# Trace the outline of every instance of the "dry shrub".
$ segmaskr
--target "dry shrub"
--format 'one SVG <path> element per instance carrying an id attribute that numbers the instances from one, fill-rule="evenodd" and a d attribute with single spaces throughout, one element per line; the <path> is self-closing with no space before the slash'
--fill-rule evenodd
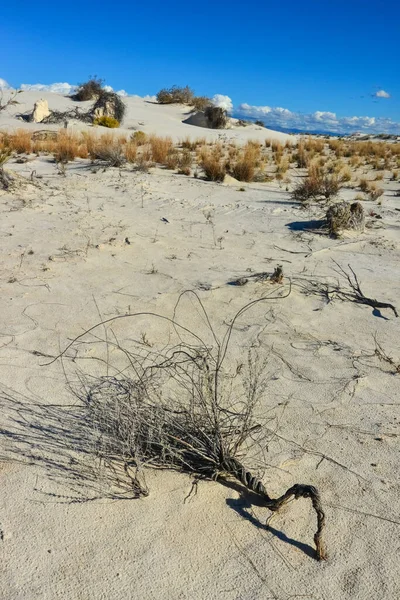
<path id="1" fill-rule="evenodd" d="M 178 169 L 179 167 L 178 173 L 186 175 L 190 175 L 191 171 L 191 167 L 193 162 L 193 158 L 191 153 L 189 149 L 184 149 L 182 153 L 179 155 L 178 164 Z"/>
<path id="2" fill-rule="evenodd" d="M 124 151 L 124 146 L 123 142 L 124 138 L 117 137 L 110 133 L 106 133 L 99 137 L 90 152 L 90 155 L 93 160 L 101 161 L 105 166 L 116 167 L 120 167 L 125 163 L 126 159 Z"/>
<path id="3" fill-rule="evenodd" d="M 302 202 L 303 204 L 313 200 L 319 200 L 323 199 L 328 200 L 337 195 L 340 188 L 340 182 L 335 176 L 321 176 L 318 174 L 310 174 L 307 178 L 302 181 L 293 189 L 292 194 L 293 200 Z"/>
<path id="4" fill-rule="evenodd" d="M 277 165 L 276 173 L 281 176 L 285 175 L 289 167 L 289 161 L 288 157 L 282 157 Z"/>
<path id="5" fill-rule="evenodd" d="M 137 145 L 138 146 L 144 145 L 147 141 L 147 136 L 143 131 L 137 130 L 139 131 L 135 131 L 134 134 L 132 134 L 131 138 Z"/>
<path id="6" fill-rule="evenodd" d="M 168 169 L 170 170 L 174 170 L 178 167 L 179 163 L 180 156 L 178 151 L 176 149 L 172 148 L 168 153 L 168 154 L 164 162 L 164 166 Z"/>
<path id="7" fill-rule="evenodd" d="M 369 191 L 369 187 L 370 183 L 366 178 L 361 178 L 359 184 L 360 190 L 365 193 L 366 193 Z"/>
<path id="8" fill-rule="evenodd" d="M 305 168 L 307 167 L 309 163 L 309 159 L 303 142 L 299 142 L 297 149 L 297 151 L 294 155 L 294 159 L 297 163 L 298 168 Z"/>
<path id="9" fill-rule="evenodd" d="M 244 147 L 239 159 L 234 163 L 230 170 L 233 177 L 240 181 L 250 182 L 254 180 L 255 174 L 255 169 L 259 164 L 260 155 L 261 151 L 259 143 L 249 141 Z"/>
<path id="10" fill-rule="evenodd" d="M 103 93 L 103 88 L 104 80 L 97 77 L 98 76 L 93 76 L 87 81 L 78 85 L 77 92 L 72 96 L 74 100 L 81 101 L 87 101 L 91 100 L 96 99 Z"/>
<path id="11" fill-rule="evenodd" d="M 214 106 L 208 106 L 204 112 L 206 118 L 208 122 L 208 126 L 213 129 L 222 129 L 226 127 L 228 122 L 227 113 L 223 108 Z"/>
<path id="12" fill-rule="evenodd" d="M 306 150 L 312 152 L 316 153 L 320 153 L 324 151 L 325 146 L 325 142 L 323 140 L 309 137 L 304 142 L 304 146 Z"/>
<path id="13" fill-rule="evenodd" d="M 197 149 L 198 147 L 203 146 L 207 143 L 205 138 L 198 138 L 194 140 L 191 140 L 191 138 L 187 137 L 186 138 L 182 140 L 180 146 L 181 144 L 182 148 L 186 148 L 193 151 Z"/>
<path id="14" fill-rule="evenodd" d="M 221 182 L 224 180 L 226 173 L 226 167 L 223 163 L 222 156 L 218 151 L 208 152 L 201 157 L 200 165 L 204 172 L 206 179 L 210 181 Z"/>
<path id="15" fill-rule="evenodd" d="M 72 161 L 79 156 L 79 150 L 80 140 L 78 135 L 74 133 L 70 133 L 65 130 L 60 130 L 57 136 L 56 147 L 55 145 L 54 155 L 56 162 L 65 163 Z"/>
<path id="16" fill-rule="evenodd" d="M 140 147 L 140 153 L 138 153 L 136 162 L 137 164 L 137 169 L 143 172 L 147 173 L 152 165 L 152 149 L 150 144 L 146 144 Z"/>
<path id="17" fill-rule="evenodd" d="M 98 142 L 98 136 L 91 131 L 83 131 L 81 135 L 82 135 L 83 142 L 84 142 L 87 148 L 89 155 L 93 152 L 95 147 Z"/>
<path id="18" fill-rule="evenodd" d="M 343 182 L 347 182 L 351 181 L 352 176 L 351 171 L 349 167 L 344 167 L 339 173 L 340 180 Z"/>
<path id="19" fill-rule="evenodd" d="M 369 190 L 368 192 L 369 198 L 371 201 L 375 201 L 379 198 L 384 194 L 384 190 L 382 188 L 378 187 L 374 184 L 370 184 Z"/>
<path id="20" fill-rule="evenodd" d="M 155 136 L 151 136 L 149 139 L 152 155 L 152 160 L 157 163 L 164 164 L 169 153 L 173 146 L 171 137 L 166 137 L 164 138 Z"/>
<path id="21" fill-rule="evenodd" d="M 245 156 L 240 160 L 239 160 L 232 166 L 231 171 L 232 176 L 236 179 L 240 181 L 250 182 L 254 180 L 255 170 L 254 163 Z"/>
<path id="22" fill-rule="evenodd" d="M 272 152 L 278 152 L 282 154 L 283 150 L 283 146 L 280 142 L 276 140 L 272 140 L 271 145 Z"/>
<path id="23" fill-rule="evenodd" d="M 111 117 L 115 119 L 120 123 L 122 122 L 126 111 L 126 106 L 119 95 L 114 92 L 103 91 L 96 101 L 91 110 L 92 115 L 100 117 L 106 116 Z"/>
<path id="24" fill-rule="evenodd" d="M 212 104 L 210 98 L 203 96 L 196 96 L 192 99 L 191 104 L 192 107 L 193 105 L 194 110 L 199 111 L 203 111 L 209 106 Z"/>
<path id="25" fill-rule="evenodd" d="M 124 148 L 125 156 L 126 160 L 130 163 L 134 163 L 136 161 L 137 153 L 137 144 L 133 141 L 131 140 L 126 144 Z"/>
<path id="26" fill-rule="evenodd" d="M 338 236 L 342 230 L 351 229 L 361 231 L 363 231 L 365 223 L 365 219 L 364 210 L 360 202 L 353 202 L 352 204 L 344 201 L 339 203 L 334 204 L 327 210 L 326 217 L 329 229 L 330 235 L 334 237 Z"/>
<path id="27" fill-rule="evenodd" d="M 170 88 L 166 88 L 162 89 L 157 93 L 156 97 L 158 103 L 163 104 L 185 104 L 192 105 L 194 98 L 194 92 L 189 86 L 181 87 L 175 85 Z"/>
<path id="28" fill-rule="evenodd" d="M 26 153 L 30 153 L 32 149 L 32 132 L 22 129 L 18 129 L 14 133 L 9 135 L 9 145 L 10 149 L 14 151 L 18 154 Z"/>

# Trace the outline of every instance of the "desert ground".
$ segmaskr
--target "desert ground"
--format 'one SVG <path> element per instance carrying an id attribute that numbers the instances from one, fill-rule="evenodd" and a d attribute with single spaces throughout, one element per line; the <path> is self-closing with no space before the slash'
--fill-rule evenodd
<path id="1" fill-rule="evenodd" d="M 379 167 L 380 198 L 360 197 L 366 219 L 364 231 L 346 231 L 333 238 L 322 225 L 327 203 L 301 204 L 290 194 L 294 184 L 307 170 L 289 164 L 284 177 L 242 182 L 228 175 L 222 183 L 207 180 L 191 166 L 189 176 L 150 161 L 139 169 L 133 162 L 117 167 L 79 156 L 60 165 L 51 152 L 13 153 L 5 166 L 14 183 L 0 192 L 1 263 L 0 394 L 1 404 L 0 597 L 5 600 L 226 599 L 393 600 L 400 597 L 400 516 L 399 443 L 400 321 L 389 304 L 400 311 L 400 183 L 390 168 Z M 129 491 L 129 473 L 111 467 L 85 445 L 86 424 L 75 417 L 80 399 L 72 392 L 82 380 L 107 376 L 118 362 L 114 346 L 153 349 L 169 343 L 167 327 L 151 316 L 129 317 L 139 311 L 172 317 L 213 344 L 199 298 L 219 340 L 236 313 L 246 304 L 265 297 L 235 321 L 228 360 L 238 374 L 251 349 L 266 366 L 259 411 L 266 420 L 263 458 L 257 472 L 271 496 L 278 496 L 297 482 L 318 487 L 326 515 L 324 538 L 329 559 L 317 562 L 314 549 L 315 515 L 308 500 L 295 500 L 273 515 L 256 497 L 233 479 L 200 480 L 173 470 L 145 468 L 149 496 L 135 499 Z M 128 137 L 139 130 L 148 135 L 170 136 L 176 146 L 184 139 L 242 145 L 250 140 L 297 144 L 300 138 L 252 126 L 209 131 L 185 124 L 186 107 L 159 105 L 136 98 L 126 98 L 128 111 L 122 127 L 112 134 Z M 14 134 L 17 129 L 58 131 L 59 126 L 20 122 L 15 114 L 32 109 L 34 102 L 44 96 L 52 109 L 65 110 L 72 101 L 55 94 L 25 92 L 18 97 L 20 104 L 0 113 L 0 133 Z M 340 188 L 337 199 L 353 201 L 359 193 L 359 178 L 376 179 L 376 169 L 356 161 L 349 180 Z M 354 271 L 364 295 L 376 304 L 359 302 L 349 284 Z M 73 340 L 101 321 L 124 316 L 83 336 L 55 361 Z M 69 123 L 67 131 L 79 134 L 89 128 L 81 123 Z M 283 280 L 270 278 L 278 265 L 283 269 Z"/>

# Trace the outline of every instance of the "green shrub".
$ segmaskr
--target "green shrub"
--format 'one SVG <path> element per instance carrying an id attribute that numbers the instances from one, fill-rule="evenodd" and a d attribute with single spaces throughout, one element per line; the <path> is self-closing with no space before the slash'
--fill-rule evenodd
<path id="1" fill-rule="evenodd" d="M 97 125 L 109 128 L 117 128 L 120 126 L 120 122 L 116 119 L 112 117 L 108 116 L 100 116 L 102 117 L 95 118 L 93 122 L 94 125 Z"/>
<path id="2" fill-rule="evenodd" d="M 135 131 L 133 135 L 131 137 L 132 140 L 135 141 L 138 146 L 145 144 L 147 140 L 147 136 L 144 131 L 139 130 L 137 131 Z"/>

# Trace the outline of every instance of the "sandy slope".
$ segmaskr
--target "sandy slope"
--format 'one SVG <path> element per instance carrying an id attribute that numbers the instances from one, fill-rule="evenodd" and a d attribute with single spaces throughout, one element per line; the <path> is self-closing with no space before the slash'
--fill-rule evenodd
<path id="1" fill-rule="evenodd" d="M 245 127 L 236 127 L 226 130 L 208 130 L 183 123 L 188 117 L 190 113 L 188 107 L 177 105 L 159 105 L 153 102 L 146 101 L 137 97 L 127 97 L 123 99 L 127 107 L 126 115 L 119 131 L 141 130 L 149 134 L 154 133 L 161 136 L 170 136 L 175 140 L 191 137 L 205 137 L 211 141 L 219 138 L 236 140 L 257 139 L 264 141 L 266 137 L 283 141 L 287 139 L 293 140 L 297 136 L 293 136 L 252 125 Z M 55 93 L 31 91 L 18 94 L 17 99 L 19 104 L 8 109 L 6 114 L 2 114 L 0 122 L 0 129 L 11 128 L 28 127 L 32 129 L 44 129 L 42 124 L 27 124 L 16 118 L 17 114 L 31 112 L 36 101 L 41 98 L 47 99 L 50 110 L 66 111 L 78 107 L 85 111 L 94 103 L 90 102 L 76 102 L 67 97 Z M 79 122 L 74 122 L 69 125 L 76 130 L 86 127 Z M 46 125 L 45 129 L 58 129 L 60 126 Z"/>
<path id="2" fill-rule="evenodd" d="M 391 312 L 334 300 L 329 303 L 310 291 L 309 282 L 335 279 L 333 259 L 345 267 L 349 262 L 359 276 L 367 295 L 399 304 L 400 213 L 393 183 L 387 184 L 379 221 L 358 237 L 335 240 L 298 229 L 298 225 L 319 215 L 301 210 L 278 185 L 248 184 L 244 193 L 235 185 L 218 185 L 157 170 L 145 175 L 128 169 L 91 172 L 82 160 L 68 166 L 66 178 L 59 176 L 54 164 L 44 157 L 25 164 L 10 163 L 10 168 L 28 179 L 33 169 L 39 177 L 12 193 L 0 193 L 1 279 L 0 382 L 2 445 L 0 512 L 0 597 L 9 600 L 227 599 L 238 600 L 306 598 L 315 600 L 392 599 L 399 597 L 399 377 L 374 356 L 374 333 L 390 355 L 400 360 L 398 343 L 400 322 Z M 80 491 L 74 465 L 79 438 L 68 438 L 53 416 L 51 404 L 73 405 L 76 401 L 67 388 L 62 363 L 42 366 L 53 355 L 72 338 L 103 318 L 145 309 L 171 315 L 179 294 L 185 289 L 196 289 L 219 332 L 241 306 L 275 288 L 271 284 L 252 281 L 242 287 L 226 285 L 234 278 L 272 269 L 282 263 L 287 280 L 292 277 L 292 291 L 288 299 L 271 301 L 240 320 L 235 331 L 231 360 L 239 360 L 257 335 L 260 355 L 268 358 L 269 383 L 262 404 L 272 419 L 264 481 L 271 494 L 278 494 L 296 482 L 312 483 L 320 488 L 327 513 L 328 562 L 320 565 L 311 556 L 315 518 L 307 502 L 293 502 L 265 526 L 268 512 L 238 486 L 203 481 L 190 497 L 191 478 L 171 472 L 148 473 L 150 497 L 139 500 L 113 500 L 107 475 L 97 464 L 89 465 Z M 112 328 L 122 344 L 145 333 L 150 344 L 158 342 L 160 327 L 148 319 L 137 322 L 120 321 Z M 128 118 L 147 120 L 146 131 L 187 135 L 174 107 L 163 108 L 172 120 L 158 130 L 159 107 L 153 107 L 154 123 L 142 105 L 140 116 Z M 204 326 L 192 302 L 186 300 L 180 311 L 181 321 L 200 331 Z M 28 428 L 38 410 L 43 420 L 40 428 Z M 44 450 L 53 462 L 41 463 Z M 49 405 L 48 414 L 33 405 Z M 65 366 L 73 374 L 74 363 Z"/>

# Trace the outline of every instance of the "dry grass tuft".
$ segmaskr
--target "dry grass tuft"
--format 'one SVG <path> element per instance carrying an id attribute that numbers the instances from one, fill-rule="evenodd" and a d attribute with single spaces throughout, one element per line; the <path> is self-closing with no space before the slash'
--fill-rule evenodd
<path id="1" fill-rule="evenodd" d="M 153 161 L 160 164 L 165 164 L 168 154 L 171 150 L 173 146 L 172 140 L 169 136 L 164 138 L 155 136 L 151 136 L 149 139 Z"/>

